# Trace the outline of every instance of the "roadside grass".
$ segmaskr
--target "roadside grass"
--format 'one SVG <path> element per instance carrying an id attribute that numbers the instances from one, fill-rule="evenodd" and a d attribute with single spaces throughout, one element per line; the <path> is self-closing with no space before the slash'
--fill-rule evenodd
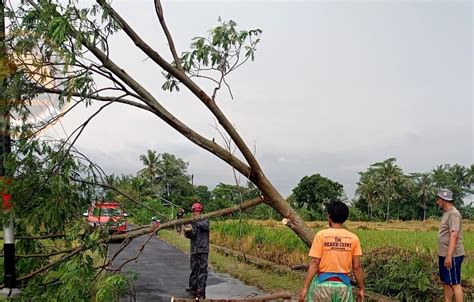
<path id="1" fill-rule="evenodd" d="M 294 295 L 297 294 L 304 281 L 304 274 L 290 272 L 286 273 L 276 272 L 269 269 L 265 269 L 257 268 L 253 265 L 244 263 L 231 256 L 225 256 L 216 251 L 211 249 L 209 260 L 211 267 L 217 271 L 227 273 L 247 284 L 257 287 L 266 292 L 271 293 L 284 291 L 289 292 Z M 186 252 L 189 252 L 189 240 L 182 236 L 178 235 L 175 231 L 167 230 L 160 230 L 158 234 L 158 238 L 167 242 Z"/>

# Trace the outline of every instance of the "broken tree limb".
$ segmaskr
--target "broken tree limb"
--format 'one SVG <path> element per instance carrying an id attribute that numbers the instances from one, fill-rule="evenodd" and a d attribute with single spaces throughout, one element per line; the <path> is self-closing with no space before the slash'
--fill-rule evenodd
<path id="1" fill-rule="evenodd" d="M 199 299 L 199 301 L 204 302 L 238 302 L 242 301 L 249 302 L 253 302 L 281 300 L 291 300 L 292 296 L 291 294 L 287 293 L 273 293 L 273 294 L 251 297 L 252 298 L 230 299 Z M 170 302 L 193 302 L 197 301 L 196 299 L 186 298 L 178 298 L 172 297 Z"/>
<path id="2" fill-rule="evenodd" d="M 189 223 L 193 221 L 201 220 L 210 218 L 215 217 L 228 215 L 245 209 L 253 207 L 260 204 L 264 202 L 264 198 L 265 197 L 261 196 L 244 202 L 239 205 L 204 214 L 196 217 L 190 218 L 181 219 L 168 222 L 162 224 L 157 227 L 154 226 L 138 228 L 123 234 L 119 234 L 110 236 L 107 241 L 119 240 L 120 239 L 135 238 L 139 236 L 151 233 L 155 233 L 162 229 L 165 229 L 175 227 L 175 226 Z"/>

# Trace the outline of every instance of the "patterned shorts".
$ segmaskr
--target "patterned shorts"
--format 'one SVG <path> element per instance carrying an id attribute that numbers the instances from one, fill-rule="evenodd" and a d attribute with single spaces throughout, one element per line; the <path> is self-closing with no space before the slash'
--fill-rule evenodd
<path id="1" fill-rule="evenodd" d="M 333 281 L 326 281 L 319 283 L 317 275 L 315 276 L 312 281 L 306 298 L 306 302 L 353 302 L 354 300 L 352 291 L 352 287 L 345 284 L 341 282 Z"/>

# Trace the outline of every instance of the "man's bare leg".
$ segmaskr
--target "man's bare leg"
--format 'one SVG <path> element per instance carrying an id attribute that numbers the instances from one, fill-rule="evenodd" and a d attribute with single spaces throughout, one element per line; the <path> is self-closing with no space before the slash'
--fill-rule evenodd
<path id="1" fill-rule="evenodd" d="M 453 290 L 451 285 L 443 285 L 444 294 L 445 302 L 452 302 L 453 294 L 454 296 Z"/>
<path id="2" fill-rule="evenodd" d="M 455 301 L 458 302 L 462 302 L 463 300 L 463 290 L 461 285 L 459 284 L 455 285 L 452 285 L 452 290 L 454 294 Z"/>

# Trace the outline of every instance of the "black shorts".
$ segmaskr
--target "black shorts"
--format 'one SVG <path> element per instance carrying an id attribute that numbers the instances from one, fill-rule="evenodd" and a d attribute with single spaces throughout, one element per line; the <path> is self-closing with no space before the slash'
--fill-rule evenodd
<path id="1" fill-rule="evenodd" d="M 452 257 L 452 264 L 451 269 L 448 270 L 445 266 L 444 263 L 446 257 L 440 256 L 439 257 L 439 272 L 440 278 L 443 284 L 448 285 L 456 285 L 461 283 L 461 266 L 464 256 Z"/>

